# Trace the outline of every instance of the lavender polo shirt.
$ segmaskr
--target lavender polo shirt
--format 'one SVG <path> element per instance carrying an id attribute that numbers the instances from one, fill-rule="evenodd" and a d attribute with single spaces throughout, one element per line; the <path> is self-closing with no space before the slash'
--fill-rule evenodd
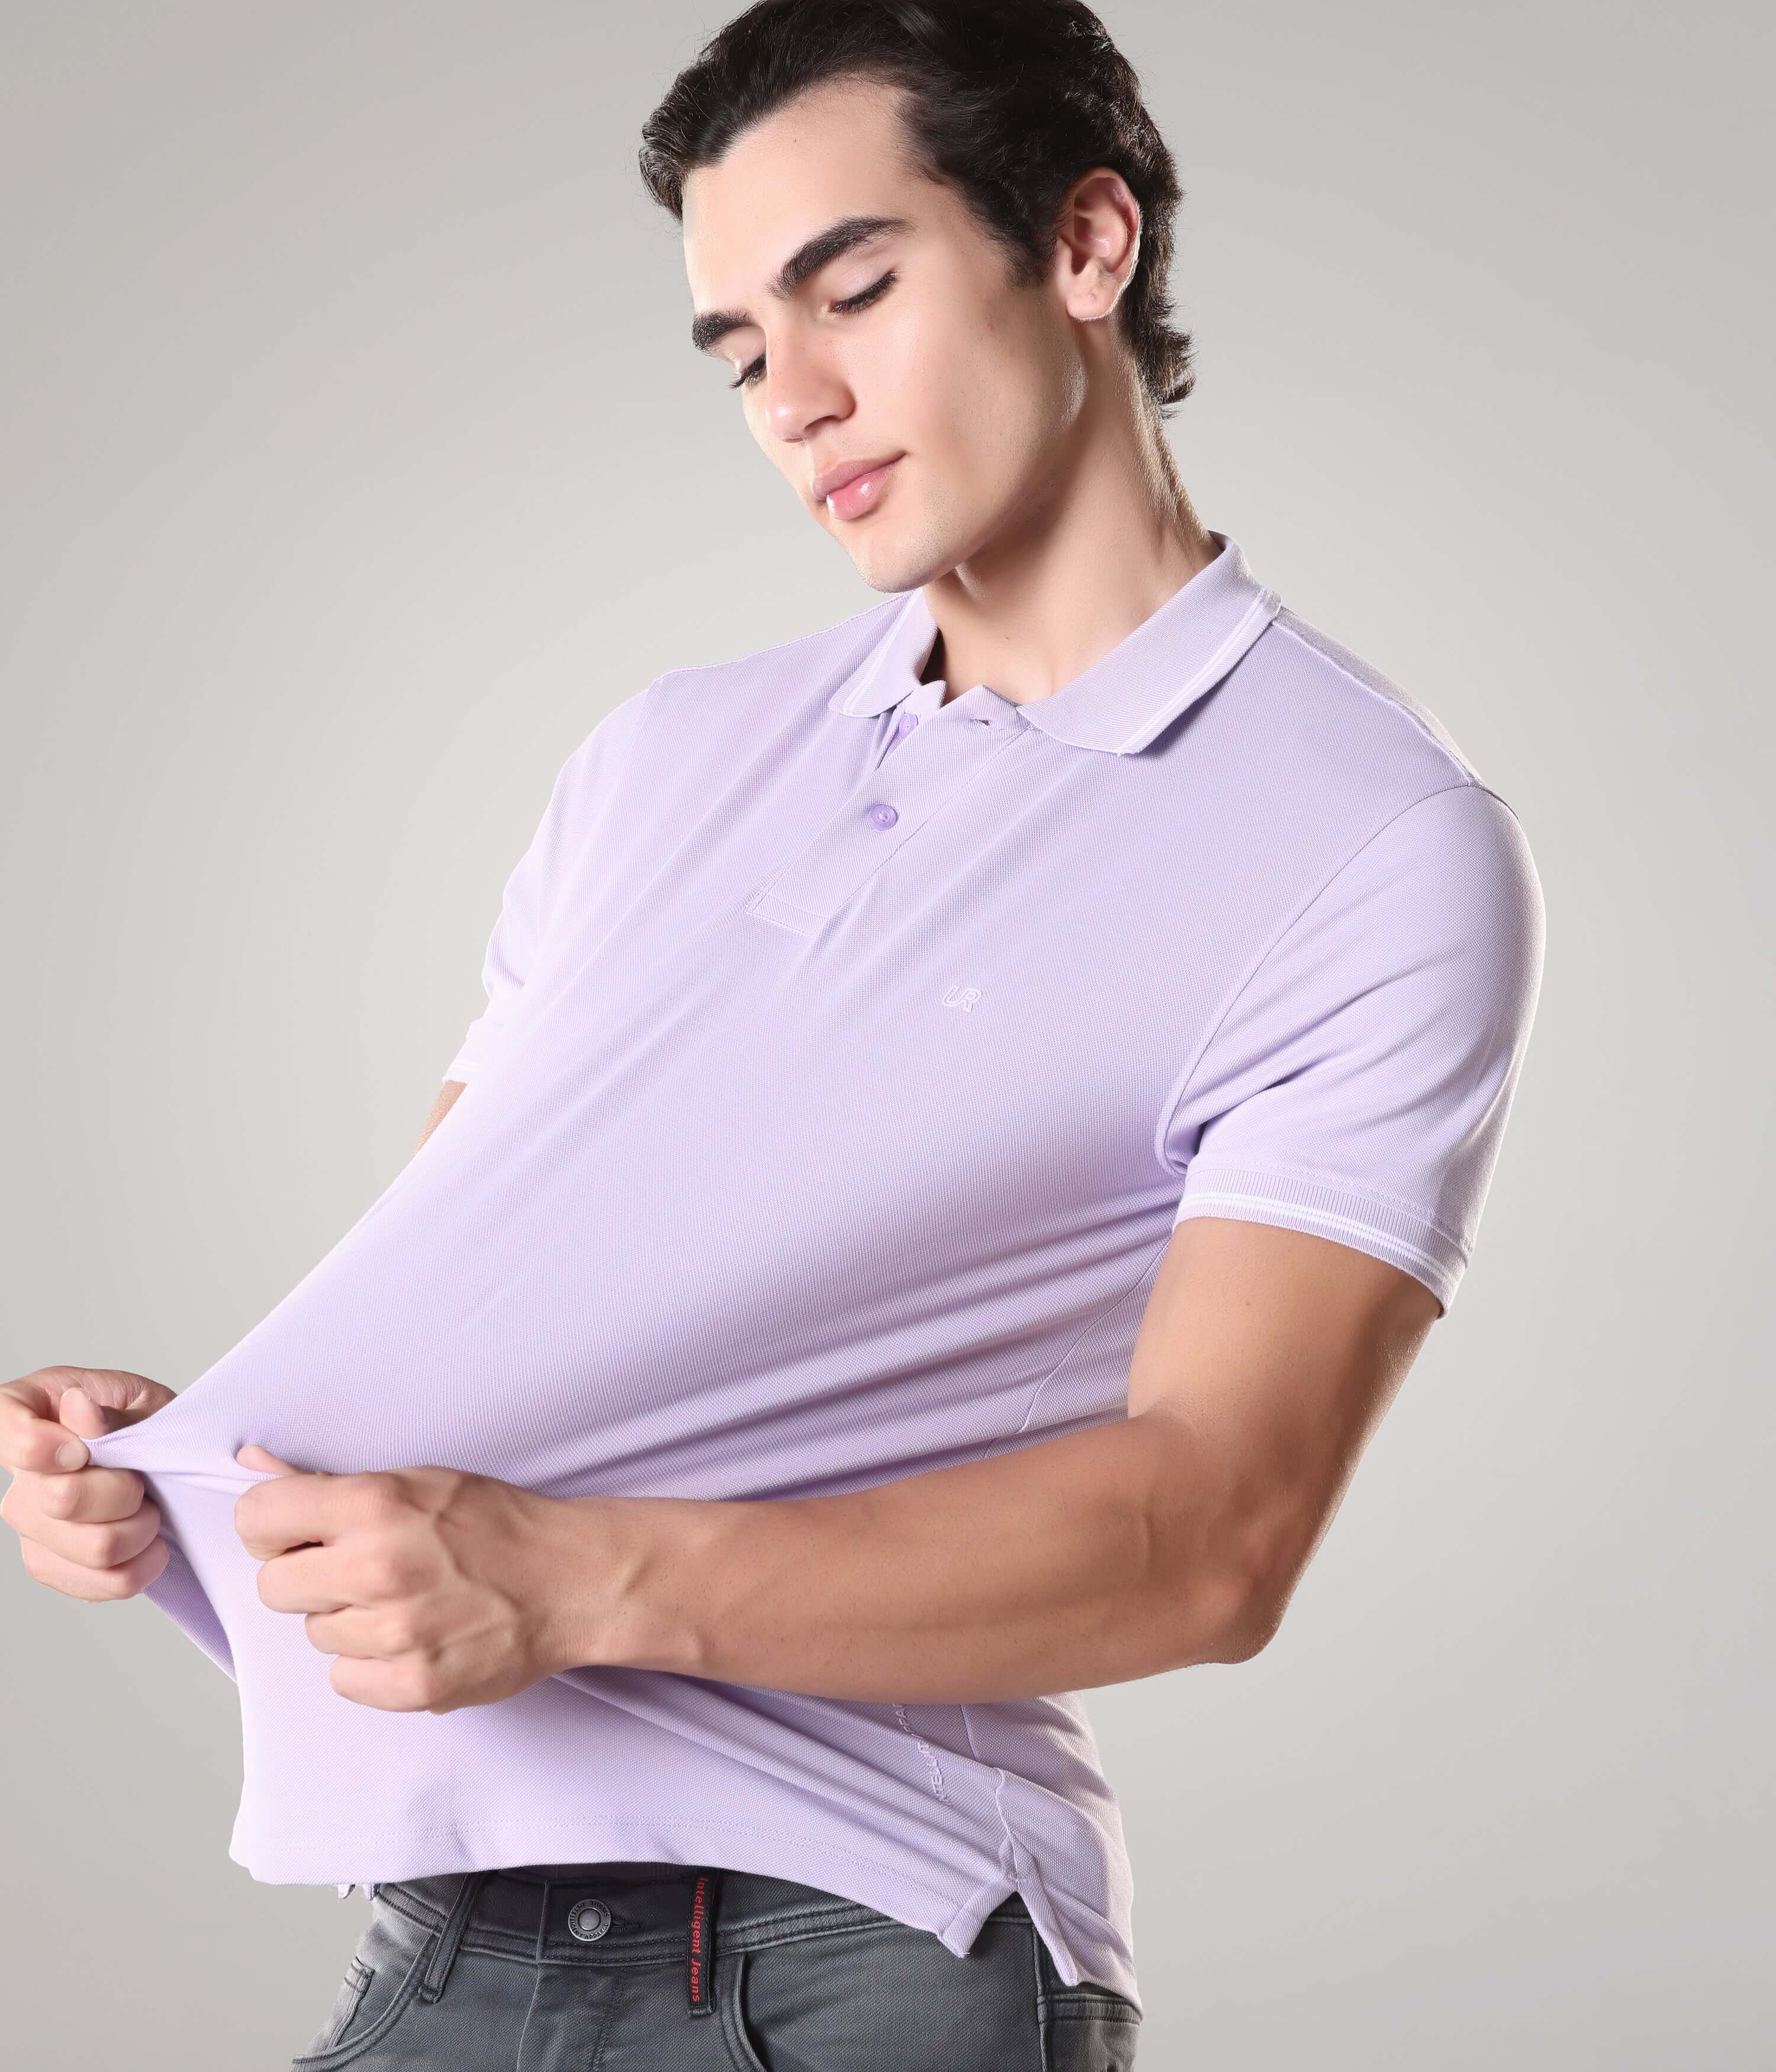
<path id="1" fill-rule="evenodd" d="M 1020 1892 L 1064 1980 L 1096 1980 L 1137 2000 L 1129 1869 L 1119 1813 L 1078 1694 L 970 1704 L 846 1701 L 629 1668 L 578 1667 L 499 1703 L 439 1715 L 380 1712 L 339 1697 L 299 1617 L 268 1611 L 232 1523 L 242 1441 L 335 1473 L 442 1462 L 545 1491 L 753 1499 L 843 1491 L 985 1457 L 1124 1416 L 1132 1342 L 1173 1227 L 1202 1215 L 1309 1231 L 1395 1264 L 1449 1302 L 1470 1253 L 1532 1013 L 1542 954 L 1540 893 L 1519 823 L 1424 709 L 1287 611 L 1224 539 L 1216 560 L 1058 694 L 1028 704 L 918 680 L 936 631 L 920 590 L 890 596 L 837 625 L 725 664 L 671 670 L 611 709 L 569 757 L 508 886 L 485 960 L 486 1006 L 447 1071 L 467 1087 L 448 1118 L 311 1272 L 248 1334 L 150 1420 L 91 1442 L 95 1460 L 140 1469 L 164 1512 L 171 1560 L 148 1594 L 237 1682 L 245 1775 L 229 1853 L 261 1881 L 368 1881 L 534 1861 L 660 1859 L 786 1875 L 870 1905 L 965 1952 L 985 1915 Z"/>

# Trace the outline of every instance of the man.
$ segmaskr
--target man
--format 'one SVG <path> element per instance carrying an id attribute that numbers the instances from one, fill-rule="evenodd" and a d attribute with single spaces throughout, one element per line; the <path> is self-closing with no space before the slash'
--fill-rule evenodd
<path id="1" fill-rule="evenodd" d="M 9 1386 L 0 1433 L 27 1568 L 75 1597 L 151 1595 L 240 1683 L 249 1771 L 232 1853 L 273 1881 L 373 1881 L 372 1921 L 306 2063 L 508 2065 L 538 2058 L 857 2068 L 1130 2065 L 1138 2020 L 1127 1855 L 1078 1691 L 1259 1651 L 1268 1640 L 1371 1433 L 1466 1266 L 1530 1026 L 1542 954 L 1540 893 L 1517 823 L 1420 707 L 1293 615 L 1190 508 L 1161 430 L 1190 377 L 1164 293 L 1177 181 L 1128 68 L 1083 6 L 764 0 L 721 32 L 646 125 L 643 175 L 682 224 L 696 346 L 730 369 L 747 430 L 883 602 L 804 638 L 709 669 L 672 669 L 605 716 L 567 763 L 506 890 L 484 968 L 487 993 L 408 1167 L 279 1309 L 179 1397 L 142 1377 L 53 1368 Z"/>

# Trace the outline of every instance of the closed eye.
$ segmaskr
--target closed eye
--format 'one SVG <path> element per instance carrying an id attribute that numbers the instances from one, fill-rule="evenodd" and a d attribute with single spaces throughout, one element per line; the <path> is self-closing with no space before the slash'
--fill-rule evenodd
<path id="1" fill-rule="evenodd" d="M 857 294 L 835 302 L 832 306 L 836 311 L 852 313 L 866 307 L 877 300 L 898 278 L 895 271 L 890 269 L 876 282 Z M 738 388 L 752 384 L 762 376 L 764 367 L 764 356 L 761 355 L 742 371 L 739 376 L 727 384 L 731 388 Z"/>

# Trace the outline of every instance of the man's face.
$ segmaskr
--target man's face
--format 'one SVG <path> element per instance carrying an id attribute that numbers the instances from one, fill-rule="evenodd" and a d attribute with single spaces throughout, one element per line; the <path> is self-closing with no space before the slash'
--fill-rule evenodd
<path id="1" fill-rule="evenodd" d="M 920 586 L 1038 523 L 1087 387 L 1058 287 L 1012 288 L 1006 257 L 953 192 L 913 166 L 892 91 L 849 80 L 809 92 L 741 135 L 719 164 L 698 168 L 684 182 L 683 237 L 694 314 L 744 317 L 705 347 L 742 384 L 735 397 L 754 437 L 817 520 L 843 544 L 866 583 L 883 592 Z M 820 234 L 861 218 L 899 222 L 815 262 L 785 296 L 779 270 Z M 816 487 L 835 469 L 868 460 L 890 464 L 828 499 Z"/>

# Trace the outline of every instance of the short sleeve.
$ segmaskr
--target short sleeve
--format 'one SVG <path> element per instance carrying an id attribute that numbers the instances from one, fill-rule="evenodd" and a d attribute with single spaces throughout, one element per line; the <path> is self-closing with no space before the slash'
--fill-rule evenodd
<path id="1" fill-rule="evenodd" d="M 1348 1244 L 1399 1266 L 1430 1288 L 1445 1311 L 1470 1259 L 1520 1070 L 1540 989 L 1544 939 L 1543 897 L 1525 837 L 1510 808 L 1483 786 L 1467 782 L 1420 799 L 1373 836 L 1293 920 L 1232 999 L 1190 1075 L 1162 1134 L 1168 1160 L 1186 1170 L 1174 1227 L 1194 1215 L 1244 1219 L 1300 1230 Z"/>
<path id="2" fill-rule="evenodd" d="M 484 956 L 481 975 L 487 1007 L 469 1026 L 443 1079 L 467 1083 L 496 1055 L 510 1028 L 542 948 L 569 860 L 581 850 L 606 803 L 640 717 L 643 692 L 627 697 L 606 715 L 560 769 L 536 832 L 508 878 Z"/>
<path id="3" fill-rule="evenodd" d="M 467 1083 L 500 1043 L 532 964 L 541 928 L 541 906 L 547 817 L 505 883 L 500 907 L 486 948 L 481 976 L 487 1005 L 483 1012 L 471 1022 L 455 1055 L 443 1078 Z"/>

